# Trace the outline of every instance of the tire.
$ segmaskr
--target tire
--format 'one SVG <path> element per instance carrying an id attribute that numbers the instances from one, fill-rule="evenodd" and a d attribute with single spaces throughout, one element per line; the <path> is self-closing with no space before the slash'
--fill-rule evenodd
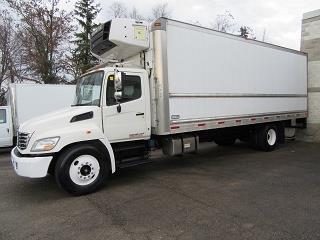
<path id="1" fill-rule="evenodd" d="M 87 144 L 80 144 L 71 147 L 61 154 L 58 158 L 55 167 L 55 179 L 60 188 L 71 194 L 76 196 L 88 194 L 94 192 L 100 188 L 105 184 L 108 177 L 110 173 L 110 166 L 108 162 L 108 158 L 100 151 L 94 146 Z"/>
<path id="2" fill-rule="evenodd" d="M 236 140 L 236 138 L 227 138 L 225 139 L 215 139 L 214 141 L 217 145 L 222 146 L 230 146 L 234 144 Z"/>
<path id="3" fill-rule="evenodd" d="M 256 136 L 255 147 L 260 150 L 263 151 L 272 151 L 278 146 L 280 137 L 277 125 L 273 124 L 267 124 L 269 125 L 264 125 L 259 128 L 255 131 L 257 135 Z"/>

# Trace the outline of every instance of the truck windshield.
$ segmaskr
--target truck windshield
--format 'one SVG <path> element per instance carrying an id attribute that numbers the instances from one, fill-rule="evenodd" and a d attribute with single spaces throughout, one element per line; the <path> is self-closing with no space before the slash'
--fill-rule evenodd
<path id="1" fill-rule="evenodd" d="M 99 71 L 82 76 L 78 81 L 76 89 L 76 94 L 74 104 L 73 106 L 87 106 L 89 105 L 100 106 L 101 91 L 103 80 L 104 73 L 103 71 Z"/>

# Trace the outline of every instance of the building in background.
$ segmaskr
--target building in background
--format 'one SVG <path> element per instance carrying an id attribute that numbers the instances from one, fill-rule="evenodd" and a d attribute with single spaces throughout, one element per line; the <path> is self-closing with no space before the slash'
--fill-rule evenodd
<path id="1" fill-rule="evenodd" d="M 320 9 L 318 10 L 306 13 L 303 16 L 302 24 L 301 47 L 301 51 L 308 53 L 308 110 L 309 114 L 308 121 L 308 127 L 304 134 L 304 139 L 308 141 L 320 141 Z"/>

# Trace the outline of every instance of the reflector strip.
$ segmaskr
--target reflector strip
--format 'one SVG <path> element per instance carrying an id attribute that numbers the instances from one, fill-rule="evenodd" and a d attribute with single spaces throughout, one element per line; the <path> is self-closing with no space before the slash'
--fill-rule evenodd
<path id="1" fill-rule="evenodd" d="M 179 129 L 181 127 L 179 126 L 171 126 L 171 129 Z"/>
<path id="2" fill-rule="evenodd" d="M 220 122 L 217 123 L 219 124 L 224 124 L 225 122 L 224 121 L 220 121 Z"/>
<path id="3" fill-rule="evenodd" d="M 207 124 L 203 123 L 198 124 L 199 127 L 205 126 Z"/>

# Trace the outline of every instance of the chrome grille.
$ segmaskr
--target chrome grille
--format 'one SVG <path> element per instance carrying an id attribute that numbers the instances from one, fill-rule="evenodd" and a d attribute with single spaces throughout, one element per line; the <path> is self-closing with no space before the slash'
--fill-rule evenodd
<path id="1" fill-rule="evenodd" d="M 29 140 L 29 134 L 27 133 L 18 132 L 17 139 L 17 145 L 19 149 L 24 150 L 27 148 Z"/>

